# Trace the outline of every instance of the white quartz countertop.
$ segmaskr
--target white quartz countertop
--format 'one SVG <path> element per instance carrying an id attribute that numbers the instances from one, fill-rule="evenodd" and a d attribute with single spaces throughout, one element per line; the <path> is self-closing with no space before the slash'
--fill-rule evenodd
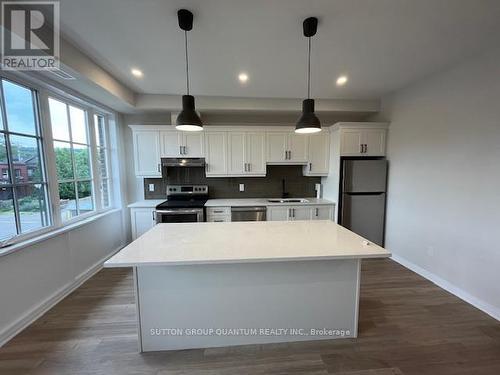
<path id="1" fill-rule="evenodd" d="M 308 198 L 296 198 L 299 199 L 305 199 L 309 202 L 280 202 L 276 203 L 268 202 L 268 199 L 280 199 L 278 198 L 242 198 L 238 199 L 210 199 L 206 202 L 205 207 L 222 207 L 245 206 L 280 206 L 287 205 L 285 206 L 296 205 L 332 205 L 335 203 L 326 199 Z"/>
<path id="2" fill-rule="evenodd" d="M 157 265 L 182 265 L 262 262 L 373 258 L 387 257 L 391 255 L 388 251 L 366 240 L 332 221 L 264 221 L 260 222 L 188 223 L 158 224 L 120 251 L 104 263 L 105 267 L 156 266 Z"/>
<path id="3" fill-rule="evenodd" d="M 166 198 L 162 199 L 152 199 L 139 201 L 132 203 L 127 206 L 129 208 L 154 208 L 159 204 L 165 202 Z"/>

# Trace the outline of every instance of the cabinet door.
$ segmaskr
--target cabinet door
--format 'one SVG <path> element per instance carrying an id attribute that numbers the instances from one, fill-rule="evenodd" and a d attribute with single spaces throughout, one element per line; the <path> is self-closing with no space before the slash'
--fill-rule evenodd
<path id="1" fill-rule="evenodd" d="M 366 145 L 365 148 L 364 156 L 385 156 L 385 143 L 386 129 L 368 129 L 362 131 L 362 143 Z"/>
<path id="2" fill-rule="evenodd" d="M 179 157 L 181 154 L 182 138 L 182 134 L 177 131 L 161 131 L 160 134 L 161 138 L 162 148 L 161 155 L 165 157 Z"/>
<path id="3" fill-rule="evenodd" d="M 361 130 L 355 129 L 342 129 L 341 131 L 340 152 L 341 156 L 357 156 L 361 155 L 362 134 Z"/>
<path id="4" fill-rule="evenodd" d="M 134 134 L 134 138 L 133 142 L 134 146 L 134 151 L 135 173 L 137 177 L 146 176 L 161 176 L 160 151 L 159 131 L 136 131 Z"/>
<path id="5" fill-rule="evenodd" d="M 228 140 L 228 173 L 238 175 L 246 173 L 245 162 L 246 164 L 245 151 L 245 133 L 241 132 L 229 132 L 227 136 Z"/>
<path id="6" fill-rule="evenodd" d="M 309 206 L 295 206 L 291 208 L 292 210 L 292 220 L 311 220 L 311 207 Z"/>
<path id="7" fill-rule="evenodd" d="M 329 205 L 326 205 L 322 206 L 312 207 L 312 219 L 315 220 L 333 220 L 333 206 Z"/>
<path id="8" fill-rule="evenodd" d="M 288 133 L 273 132 L 269 132 L 267 135 L 267 161 L 274 163 L 287 161 L 286 158 L 286 153 L 288 150 Z"/>
<path id="9" fill-rule="evenodd" d="M 290 157 L 289 161 L 293 162 L 297 162 L 304 163 L 308 161 L 308 136 L 303 134 L 290 133 L 289 135 L 288 148 Z"/>
<path id="10" fill-rule="evenodd" d="M 226 175 L 227 173 L 226 146 L 226 132 L 207 132 L 205 135 L 205 143 L 206 171 L 206 176 L 209 177 L 209 176 Z"/>
<path id="11" fill-rule="evenodd" d="M 307 170 L 306 174 L 312 176 L 319 175 L 327 176 L 329 172 L 329 160 L 330 156 L 329 151 L 330 147 L 330 134 L 327 132 L 321 133 L 309 136 L 309 148 L 308 152 L 309 156 L 309 163 L 307 166 Z"/>
<path id="12" fill-rule="evenodd" d="M 256 175 L 266 175 L 265 145 L 265 133 L 260 132 L 258 133 L 246 133 L 246 154 L 247 170 L 247 174 Z"/>
<path id="13" fill-rule="evenodd" d="M 291 219 L 290 216 L 290 208 L 286 206 L 277 206 L 269 207 L 268 205 L 267 210 L 267 221 L 287 221 Z"/>
<path id="14" fill-rule="evenodd" d="M 143 234 L 150 229 L 155 225 L 155 220 L 153 216 L 154 210 L 153 208 L 132 208 L 131 211 L 132 236 L 132 240 L 134 240 Z"/>
<path id="15" fill-rule="evenodd" d="M 183 141 L 181 145 L 184 146 L 185 156 L 194 157 L 204 157 L 204 134 L 199 132 L 183 132 Z"/>

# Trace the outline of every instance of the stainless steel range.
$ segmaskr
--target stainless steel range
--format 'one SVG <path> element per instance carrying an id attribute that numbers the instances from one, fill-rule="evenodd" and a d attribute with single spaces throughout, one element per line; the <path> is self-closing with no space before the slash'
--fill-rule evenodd
<path id="1" fill-rule="evenodd" d="M 155 217 L 157 223 L 201 222 L 203 222 L 205 218 L 204 211 L 204 206 L 208 198 L 208 185 L 168 185 L 166 189 L 167 191 L 167 200 L 164 202 L 156 206 Z"/>

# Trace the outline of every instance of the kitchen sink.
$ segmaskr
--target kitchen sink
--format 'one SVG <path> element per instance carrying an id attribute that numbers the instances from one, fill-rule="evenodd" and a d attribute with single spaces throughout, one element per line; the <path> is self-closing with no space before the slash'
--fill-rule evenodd
<path id="1" fill-rule="evenodd" d="M 288 198 L 284 198 L 282 199 L 268 199 L 268 202 L 273 203 L 307 203 L 310 202 L 306 199 L 300 199 Z"/>

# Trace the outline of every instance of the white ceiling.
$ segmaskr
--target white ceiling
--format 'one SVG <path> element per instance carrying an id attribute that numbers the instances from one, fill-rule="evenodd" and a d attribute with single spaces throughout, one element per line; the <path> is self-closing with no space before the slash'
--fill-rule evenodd
<path id="1" fill-rule="evenodd" d="M 194 95 L 246 97 L 301 98 L 306 95 L 307 42 L 302 33 L 302 19 L 316 15 L 319 19 L 318 33 L 313 41 L 312 74 L 312 96 L 318 98 L 377 98 L 497 44 L 500 33 L 500 1 L 496 0 L 213 0 L 194 1 L 135 0 L 61 0 L 61 28 L 62 34 L 118 79 L 138 93 L 165 94 L 183 94 L 185 89 L 183 34 L 178 28 L 176 11 L 184 6 L 195 14 L 193 31 L 189 33 L 190 45 L 191 91 Z M 335 78 L 341 74 L 349 75 L 349 83 L 341 89 L 335 86 Z M 250 79 L 246 86 L 240 85 L 236 77 L 240 71 L 248 72 Z M 129 70 L 138 66 L 144 73 L 142 80 L 132 77 Z"/>

